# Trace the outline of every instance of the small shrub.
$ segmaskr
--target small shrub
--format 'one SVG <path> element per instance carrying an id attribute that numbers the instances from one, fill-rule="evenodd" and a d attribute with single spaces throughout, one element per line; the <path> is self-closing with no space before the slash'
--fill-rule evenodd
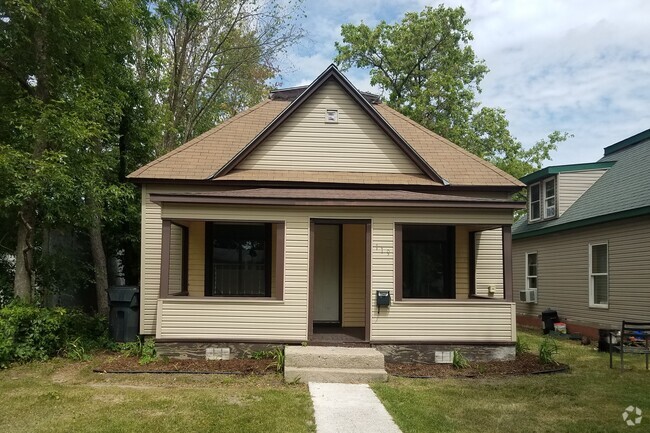
<path id="1" fill-rule="evenodd" d="M 108 334 L 107 320 L 101 318 L 89 316 L 78 310 L 59 308 L 41 308 L 16 302 L 0 310 L 0 368 L 6 368 L 12 363 L 21 363 L 39 360 L 46 360 L 57 355 L 70 357 L 74 359 L 86 359 L 89 351 L 108 347 L 111 343 Z"/>
<path id="2" fill-rule="evenodd" d="M 139 358 L 139 364 L 144 365 L 150 363 L 157 359 L 157 354 L 155 348 L 155 344 L 153 339 L 145 339 L 141 337 L 138 337 L 137 341 L 121 343 L 117 344 L 117 349 L 128 356 Z"/>
<path id="3" fill-rule="evenodd" d="M 282 372 L 284 368 L 285 356 L 284 351 L 282 347 L 277 347 L 272 351 L 273 355 L 273 359 L 275 362 L 275 367 L 277 372 Z"/>
<path id="4" fill-rule="evenodd" d="M 64 355 L 68 358 L 75 360 L 82 361 L 86 361 L 91 357 L 86 353 L 85 349 L 81 342 L 79 337 L 75 339 L 66 343 L 64 350 Z"/>
<path id="5" fill-rule="evenodd" d="M 459 369 L 464 369 L 469 367 L 470 365 L 468 361 L 465 357 L 460 351 L 454 351 L 453 354 L 453 359 L 452 364 L 454 368 Z"/>
<path id="6" fill-rule="evenodd" d="M 271 350 L 258 350 L 260 351 L 255 351 L 249 354 L 249 358 L 252 359 L 258 360 L 265 359 L 273 359 L 274 357 L 274 352 Z"/>
<path id="7" fill-rule="evenodd" d="M 557 365 L 558 363 L 555 359 L 559 349 L 556 341 L 552 338 L 546 337 L 540 345 L 539 350 L 539 359 L 541 363 L 546 364 L 552 364 Z"/>
<path id="8" fill-rule="evenodd" d="M 525 341 L 519 336 L 517 336 L 516 345 L 516 356 L 519 356 L 530 351 L 530 347 L 528 343 Z"/>
<path id="9" fill-rule="evenodd" d="M 150 363 L 154 361 L 157 357 L 154 340 L 152 339 L 145 339 L 142 345 L 140 358 L 139 363 L 142 365 Z"/>
<path id="10" fill-rule="evenodd" d="M 255 351 L 249 354 L 249 358 L 257 360 L 266 359 L 272 359 L 273 363 L 269 364 L 266 369 L 273 367 L 276 371 L 281 372 L 283 371 L 285 357 L 283 349 L 280 347 L 276 347 L 275 349 L 269 350 L 265 350 Z"/>
<path id="11" fill-rule="evenodd" d="M 117 343 L 117 348 L 116 346 L 117 351 L 121 352 L 129 356 L 136 357 L 140 357 L 142 353 L 142 343 L 139 338 L 138 340 L 133 342 Z"/>

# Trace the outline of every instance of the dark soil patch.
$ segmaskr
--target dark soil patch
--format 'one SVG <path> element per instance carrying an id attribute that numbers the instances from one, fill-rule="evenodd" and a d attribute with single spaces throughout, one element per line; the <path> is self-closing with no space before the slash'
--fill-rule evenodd
<path id="1" fill-rule="evenodd" d="M 170 359 L 161 359 L 142 365 L 137 357 L 121 356 L 116 358 L 109 360 L 93 370 L 94 372 L 111 373 L 189 373 L 212 374 L 236 374 L 259 375 L 276 373 L 276 367 L 274 361 L 270 359 L 242 359 L 220 360 L 209 361 L 202 359 L 186 359 L 182 360 Z"/>
<path id="2" fill-rule="evenodd" d="M 514 361 L 497 361 L 477 363 L 470 363 L 469 368 L 459 369 L 455 368 L 450 364 L 430 364 L 386 363 L 386 369 L 389 374 L 396 376 L 419 378 L 426 378 L 433 377 L 437 378 L 456 377 L 490 377 L 510 375 L 517 375 L 538 374 L 559 372 L 568 370 L 568 366 L 564 364 L 544 364 L 540 362 L 537 356 L 530 354 L 524 354 L 519 356 Z"/>

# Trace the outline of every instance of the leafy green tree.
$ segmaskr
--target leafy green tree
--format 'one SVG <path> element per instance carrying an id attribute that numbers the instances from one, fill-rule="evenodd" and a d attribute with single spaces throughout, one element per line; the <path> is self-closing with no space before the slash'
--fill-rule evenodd
<path id="1" fill-rule="evenodd" d="M 371 83 L 388 93 L 388 105 L 437 133 L 491 162 L 516 177 L 520 177 L 539 168 L 559 142 L 564 141 L 569 135 L 556 131 L 527 149 L 509 132 L 504 110 L 499 108 L 481 107 L 476 98 L 482 80 L 489 70 L 483 61 L 477 58 L 470 44 L 474 37 L 467 28 L 469 21 L 462 7 L 452 8 L 441 5 L 435 8 L 427 7 L 420 13 L 407 13 L 400 23 L 390 24 L 383 21 L 376 26 L 344 24 L 341 29 L 343 40 L 336 43 L 337 54 L 335 62 L 345 69 L 352 67 L 370 68 Z"/>
<path id="2" fill-rule="evenodd" d="M 168 151 L 196 136 L 243 109 L 255 104 L 268 94 L 267 82 L 277 73 L 277 60 L 283 51 L 302 36 L 302 30 L 296 23 L 295 17 L 300 15 L 300 1 L 262 0 L 158 0 L 153 2 L 159 23 L 157 34 L 142 39 L 152 51 L 158 53 L 162 61 L 157 69 L 161 84 L 160 93 L 156 98 L 161 101 L 167 120 L 161 152 Z"/>
<path id="3" fill-rule="evenodd" d="M 151 94 L 147 89 L 147 74 L 137 75 L 136 61 L 148 56 L 134 50 L 134 41 L 149 13 L 147 2 L 135 0 L 45 0 L 37 3 L 18 1 L 0 3 L 0 172 L 0 176 L 6 187 L 1 191 L 2 216 L 16 220 L 16 236 L 14 293 L 22 299 L 30 300 L 35 287 L 35 254 L 42 250 L 43 232 L 51 228 L 74 227 L 87 233 L 92 256 L 98 312 L 107 313 L 105 290 L 108 285 L 105 248 L 108 243 L 103 236 L 103 231 L 108 224 L 117 232 L 116 226 L 129 219 L 123 209 L 132 209 L 138 201 L 134 186 L 121 183 L 125 173 L 151 157 L 157 129 Z"/>

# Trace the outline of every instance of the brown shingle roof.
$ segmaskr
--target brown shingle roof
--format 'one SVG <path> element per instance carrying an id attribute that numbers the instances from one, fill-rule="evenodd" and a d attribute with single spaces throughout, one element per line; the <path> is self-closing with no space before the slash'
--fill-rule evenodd
<path id="1" fill-rule="evenodd" d="M 521 182 L 512 176 L 504 172 L 488 162 L 433 132 L 384 104 L 379 104 L 374 106 L 379 113 L 414 149 L 422 158 L 435 168 L 438 173 L 453 185 L 469 185 L 476 186 L 485 185 L 524 186 Z"/>
<path id="2" fill-rule="evenodd" d="M 225 121 L 214 128 L 130 174 L 128 178 L 142 180 L 190 180 L 209 181 L 217 183 L 225 181 L 254 181 L 392 185 L 413 185 L 440 186 L 439 178 L 423 175 L 345 172 L 246 170 L 233 169 L 212 180 L 214 174 L 234 161 L 291 103 L 290 101 L 269 99 Z M 415 158 L 419 158 L 452 186 L 523 187 L 521 182 L 487 162 L 434 133 L 383 104 L 367 104 L 381 116 L 376 122 L 387 122 L 396 133 L 395 140 L 406 143 L 416 153 Z"/>
<path id="3" fill-rule="evenodd" d="M 230 160 L 289 105 L 289 101 L 275 101 L 267 100 L 227 120 L 210 130 L 137 170 L 128 176 L 132 179 L 153 179 L 204 180 L 209 178 L 220 168 Z"/>

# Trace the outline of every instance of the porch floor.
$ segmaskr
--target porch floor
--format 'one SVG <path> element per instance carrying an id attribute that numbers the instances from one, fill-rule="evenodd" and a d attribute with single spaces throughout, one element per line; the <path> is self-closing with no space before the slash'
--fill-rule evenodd
<path id="1" fill-rule="evenodd" d="M 313 334 L 311 342 L 316 343 L 325 343 L 329 345 L 336 345 L 342 343 L 363 343 L 365 340 L 365 328 L 361 327 L 348 327 L 326 326 L 314 324 Z"/>

